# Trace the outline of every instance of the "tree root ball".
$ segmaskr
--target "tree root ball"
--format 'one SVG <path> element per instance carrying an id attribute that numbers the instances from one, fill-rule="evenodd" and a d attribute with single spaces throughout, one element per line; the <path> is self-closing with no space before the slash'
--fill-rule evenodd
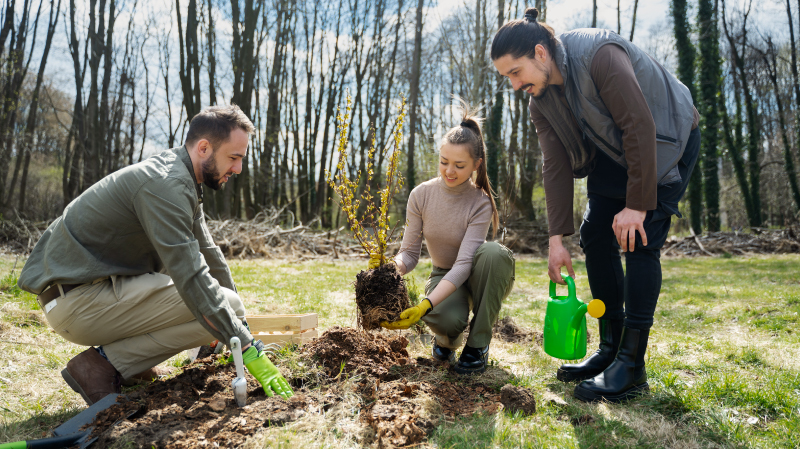
<path id="1" fill-rule="evenodd" d="M 400 319 L 400 313 L 411 306 L 410 305 L 404 278 L 397 272 L 395 264 L 389 263 L 374 269 L 363 271 L 356 275 L 355 289 L 358 312 L 358 325 L 365 330 L 379 329 L 381 321 L 396 321 Z"/>

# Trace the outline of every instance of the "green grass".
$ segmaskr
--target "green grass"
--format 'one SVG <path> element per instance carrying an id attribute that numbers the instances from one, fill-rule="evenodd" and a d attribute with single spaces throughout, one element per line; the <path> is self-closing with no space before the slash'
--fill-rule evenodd
<path id="1" fill-rule="evenodd" d="M 544 354 L 540 346 L 493 342 L 491 359 L 512 375 L 512 383 L 534 389 L 537 396 L 537 413 L 527 417 L 509 413 L 481 414 L 441 422 L 430 434 L 426 446 L 448 448 L 496 447 L 519 448 L 559 447 L 590 448 L 740 447 L 797 448 L 800 429 L 800 255 L 743 258 L 733 257 L 663 260 L 664 282 L 646 359 L 652 395 L 621 405 L 579 403 L 570 396 L 575 385 L 558 382 L 553 375 L 560 362 Z M 82 400 L 62 382 L 59 373 L 67 360 L 82 349 L 51 333 L 33 297 L 14 286 L 22 261 L 11 275 L 15 259 L 0 256 L 0 311 L 0 442 L 41 436 L 82 409 Z M 250 314 L 318 312 L 321 328 L 356 324 L 351 282 L 366 262 L 330 261 L 294 262 L 251 260 L 229 262 Z M 517 261 L 515 288 L 501 310 L 501 317 L 510 315 L 522 326 L 540 331 L 549 292 L 545 260 L 521 258 Z M 338 422 L 324 421 L 267 429 L 258 439 L 258 447 L 356 447 L 359 440 L 340 428 Z M 431 263 L 424 260 L 410 276 L 416 300 L 423 288 Z M 583 262 L 575 260 L 577 295 L 584 300 L 591 299 Z M 590 319 L 590 330 L 596 339 L 596 321 Z M 350 414 L 351 423 L 359 423 L 357 414 Z M 414 355 L 426 355 L 423 347 Z"/>

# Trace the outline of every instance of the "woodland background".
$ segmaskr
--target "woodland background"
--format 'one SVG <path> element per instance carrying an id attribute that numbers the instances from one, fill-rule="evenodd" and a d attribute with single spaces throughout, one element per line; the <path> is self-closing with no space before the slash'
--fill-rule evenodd
<path id="1" fill-rule="evenodd" d="M 349 129 L 353 149 L 345 169 L 353 175 L 363 167 L 373 137 L 379 149 L 388 147 L 401 96 L 409 99 L 401 163 L 407 186 L 396 202 L 400 214 L 409 188 L 436 174 L 436 148 L 442 135 L 457 122 L 454 95 L 484 109 L 489 171 L 506 223 L 546 226 L 539 143 L 527 114 L 528 94 L 516 92 L 496 73 L 488 54 L 494 32 L 508 20 L 522 17 L 526 7 L 538 6 L 541 20 L 555 25 L 557 33 L 580 27 L 607 27 L 632 40 L 689 86 L 702 119 L 702 155 L 685 200 L 686 218 L 678 221 L 678 230 L 712 231 L 796 224 L 800 202 L 797 178 L 800 135 L 800 100 L 795 25 L 800 26 L 800 0 L 706 0 L 653 3 L 630 0 L 584 2 L 587 8 L 567 7 L 568 1 L 472 0 L 343 0 L 336 2 L 273 0 L 179 0 L 160 2 L 141 0 L 1 0 L 0 11 L 0 210 L 4 219 L 49 220 L 59 215 L 66 204 L 107 174 L 183 142 L 188 119 L 208 105 L 235 103 L 245 111 L 257 127 L 242 174 L 218 192 L 206 192 L 206 213 L 213 218 L 251 219 L 261 211 L 282 211 L 286 226 L 302 223 L 330 228 L 342 223 L 324 174 L 336 166 L 336 115 L 348 94 L 354 99 Z M 656 3 L 664 7 L 643 31 L 636 17 L 653 16 Z M 388 155 L 378 151 L 378 183 Z M 580 207 L 583 182 L 579 180 L 575 202 Z"/>

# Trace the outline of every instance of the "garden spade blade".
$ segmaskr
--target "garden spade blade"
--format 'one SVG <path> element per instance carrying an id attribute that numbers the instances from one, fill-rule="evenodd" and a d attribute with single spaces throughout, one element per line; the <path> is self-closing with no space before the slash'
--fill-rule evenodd
<path id="1" fill-rule="evenodd" d="M 23 449 L 27 448 L 50 449 L 57 449 L 79 445 L 81 449 L 86 448 L 93 443 L 96 439 L 89 439 L 93 428 L 81 429 L 94 421 L 98 413 L 108 408 L 117 402 L 117 398 L 120 394 L 110 394 L 81 412 L 60 426 L 53 430 L 54 437 L 34 440 L 21 441 L 12 443 L 0 444 L 0 449 Z"/>
<path id="2" fill-rule="evenodd" d="M 246 404 L 247 398 L 247 383 L 244 374 L 244 369 L 240 339 L 237 337 L 232 337 L 230 341 L 230 346 L 236 369 L 237 377 L 232 382 L 232 387 L 237 405 L 243 408 Z"/>

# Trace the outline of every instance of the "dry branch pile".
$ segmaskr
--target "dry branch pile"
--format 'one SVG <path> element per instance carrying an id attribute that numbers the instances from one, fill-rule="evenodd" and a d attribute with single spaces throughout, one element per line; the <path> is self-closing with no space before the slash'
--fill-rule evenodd
<path id="1" fill-rule="evenodd" d="M 214 239 L 228 258 L 244 258 L 259 257 L 301 260 L 344 257 L 363 257 L 363 250 L 344 229 L 323 231 L 314 229 L 314 223 L 294 225 L 295 221 L 283 211 L 272 210 L 260 213 L 251 221 L 231 220 L 208 220 L 208 227 Z M 670 237 L 664 245 L 662 256 L 704 256 L 791 253 L 800 253 L 800 223 L 782 229 L 755 228 L 750 232 L 719 232 L 681 238 Z M 0 246 L 4 252 L 26 255 L 30 253 L 38 240 L 51 222 L 36 222 L 19 219 L 0 220 Z M 546 229 L 514 223 L 506 230 L 504 244 L 518 254 L 530 254 L 540 257 L 547 257 L 548 237 Z M 564 243 L 574 256 L 581 254 L 578 234 L 564 238 Z M 388 253 L 392 254 L 398 250 L 396 243 L 388 248 Z M 284 223 L 293 223 L 293 227 L 287 227 Z M 498 241 L 502 240 L 502 234 L 498 232 Z"/>
<path id="2" fill-rule="evenodd" d="M 17 254 L 29 254 L 51 222 L 37 222 L 29 221 L 18 218 L 13 220 L 0 220 L 0 244 L 6 252 Z"/>
<path id="3" fill-rule="evenodd" d="M 279 225 L 286 220 L 278 211 L 260 212 L 253 220 L 248 221 L 232 220 L 208 220 L 208 226 L 212 236 L 226 257 L 243 258 L 256 257 L 279 258 L 289 258 L 303 260 L 324 257 L 337 257 L 345 255 L 357 255 L 362 249 L 345 233 L 340 232 L 343 228 L 332 231 L 315 231 L 308 225 L 298 225 L 291 227 L 283 227 Z"/>
<path id="4" fill-rule="evenodd" d="M 661 255 L 672 256 L 682 255 L 687 256 L 715 256 L 727 254 L 736 255 L 763 254 L 800 253 L 800 225 L 795 225 L 782 229 L 753 228 L 752 233 L 736 232 L 716 232 L 698 236 L 694 235 L 682 238 L 670 237 L 665 244 Z"/>

